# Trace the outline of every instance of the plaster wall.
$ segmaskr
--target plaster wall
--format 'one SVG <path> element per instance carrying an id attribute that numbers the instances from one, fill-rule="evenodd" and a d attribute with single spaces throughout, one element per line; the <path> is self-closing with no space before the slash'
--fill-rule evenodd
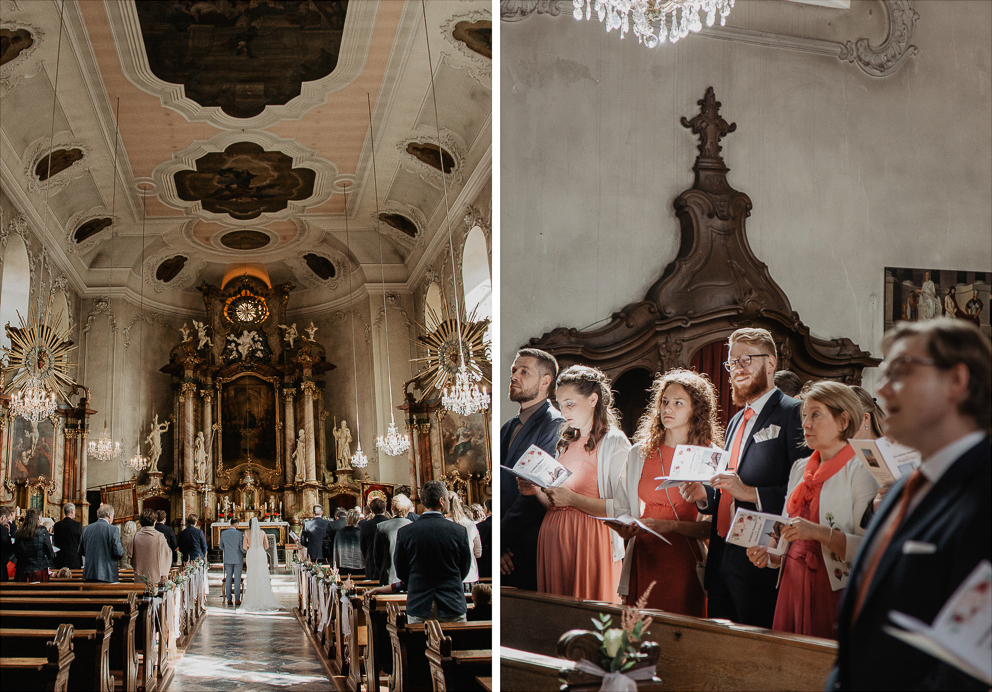
<path id="1" fill-rule="evenodd" d="M 883 330 L 884 266 L 989 271 L 992 266 L 992 43 L 992 3 L 916 0 L 911 4 L 920 15 L 913 41 L 920 49 L 896 74 L 878 79 L 839 59 L 696 36 L 651 51 L 592 22 L 536 15 L 522 21 L 501 23 L 501 334 L 497 391 L 503 396 L 514 350 L 531 339 L 559 326 L 583 328 L 642 298 L 678 251 L 678 226 L 671 200 L 692 185 L 696 138 L 678 123 L 680 116 L 693 117 L 707 86 L 713 86 L 727 121 L 738 125 L 722 142 L 731 185 L 752 197 L 753 209 L 746 226 L 750 244 L 816 337 L 848 337 L 877 357 Z M 800 26 L 825 25 L 842 11 L 793 5 Z M 503 404 L 501 421 L 513 416 L 516 407 Z M 874 390 L 874 373 L 866 372 L 866 386 Z M 738 2 L 737 13 L 749 12 L 749 3 Z"/>

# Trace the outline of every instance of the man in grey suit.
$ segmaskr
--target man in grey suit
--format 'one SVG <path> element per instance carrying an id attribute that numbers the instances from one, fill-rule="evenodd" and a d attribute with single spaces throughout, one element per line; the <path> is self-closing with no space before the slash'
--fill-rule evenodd
<path id="1" fill-rule="evenodd" d="M 241 578 L 246 552 L 243 546 L 243 534 L 238 528 L 239 522 L 235 517 L 230 520 L 231 527 L 220 534 L 220 543 L 223 553 L 223 558 L 225 570 L 225 585 L 224 598 L 227 605 L 232 605 L 232 586 L 233 584 L 234 605 L 241 605 Z"/>
<path id="2" fill-rule="evenodd" d="M 412 502 L 404 494 L 396 494 L 392 500 L 392 509 L 394 517 L 376 525 L 372 551 L 374 558 L 374 563 L 377 567 L 377 574 L 366 573 L 366 577 L 372 579 L 378 579 L 380 584 L 392 584 L 398 580 L 393 559 L 396 548 L 396 536 L 399 529 L 413 522 L 406 517 L 413 507 Z"/>
<path id="3" fill-rule="evenodd" d="M 83 580 L 88 581 L 119 583 L 118 562 L 124 554 L 119 529 L 113 525 L 114 510 L 109 504 L 100 504 L 97 513 L 98 518 L 95 523 L 87 525 L 82 532 L 79 545 L 79 554 L 84 557 L 83 570 Z"/>

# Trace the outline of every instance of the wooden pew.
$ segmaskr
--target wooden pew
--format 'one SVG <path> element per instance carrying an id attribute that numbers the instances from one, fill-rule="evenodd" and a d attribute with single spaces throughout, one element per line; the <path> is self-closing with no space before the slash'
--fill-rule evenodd
<path id="1" fill-rule="evenodd" d="M 499 651 L 500 657 L 501 683 L 508 689 L 531 690 L 537 692 L 557 692 L 561 687 L 560 676 L 575 668 L 575 663 L 561 658 L 528 652 L 501 646 Z"/>
<path id="2" fill-rule="evenodd" d="M 73 627 L 69 624 L 60 624 L 52 641 L 45 642 L 45 655 L 41 657 L 0 657 L 0 692 L 67 692 L 70 668 L 76 656 L 72 650 Z"/>
<path id="3" fill-rule="evenodd" d="M 94 610 L 70 612 L 0 609 L 0 618 L 5 632 L 18 631 L 10 638 L 4 637 L 7 650 L 22 652 L 28 657 L 39 657 L 46 649 L 47 643 L 57 632 L 61 624 L 73 625 L 72 646 L 75 658 L 70 667 L 68 689 L 83 692 L 114 692 L 114 679 L 109 670 L 109 658 L 110 640 L 113 628 L 113 607 L 106 605 Z M 36 638 L 23 632 L 31 629 L 42 631 Z"/>
<path id="4" fill-rule="evenodd" d="M 29 594 L 11 595 L 0 591 L 0 609 L 29 610 L 51 610 L 65 612 L 75 612 L 89 610 L 107 605 L 113 608 L 113 631 L 110 642 L 109 668 L 114 678 L 121 683 L 124 692 L 136 692 L 138 664 L 136 641 L 135 637 L 139 612 L 139 597 L 136 593 L 98 598 L 90 598 L 88 592 L 71 592 L 58 597 L 41 594 Z"/>
<path id="5" fill-rule="evenodd" d="M 430 666 L 434 692 L 458 692 L 483 689 L 477 678 L 492 673 L 492 652 L 491 648 L 492 623 L 465 623 L 475 625 L 488 624 L 486 642 L 475 642 L 476 648 L 454 647 L 452 637 L 446 635 L 444 630 L 451 630 L 453 625 L 459 625 L 464 623 L 448 623 L 443 624 L 435 620 L 430 620 L 425 623 L 428 641 L 427 658 Z M 482 643 L 490 646 L 478 647 Z"/>
<path id="6" fill-rule="evenodd" d="M 393 662 L 389 683 L 390 692 L 411 692 L 433 688 L 431 666 L 427 658 L 428 640 L 426 623 L 408 624 L 405 610 L 399 603 L 387 603 L 387 629 L 390 637 Z M 492 640 L 492 622 L 443 623 L 445 636 L 450 638 L 454 649 L 473 650 L 490 649 Z M 469 689 L 477 689 L 473 684 Z M 504 689 L 513 689 L 504 685 Z"/>
<path id="7" fill-rule="evenodd" d="M 789 634 L 717 620 L 702 619 L 656 611 L 645 611 L 655 618 L 646 636 L 646 640 L 658 642 L 662 651 L 656 670 L 664 689 L 811 690 L 821 690 L 836 656 L 836 641 Z M 501 591 L 501 644 L 517 650 L 556 657 L 558 638 L 567 631 L 573 629 L 592 629 L 592 619 L 602 613 L 613 615 L 615 624 L 619 622 L 621 608 L 611 604 L 581 601 L 568 597 L 549 595 L 503 587 Z M 516 680 L 513 676 L 515 668 L 501 666 L 501 685 L 506 689 L 539 689 L 527 686 L 527 679 Z"/>

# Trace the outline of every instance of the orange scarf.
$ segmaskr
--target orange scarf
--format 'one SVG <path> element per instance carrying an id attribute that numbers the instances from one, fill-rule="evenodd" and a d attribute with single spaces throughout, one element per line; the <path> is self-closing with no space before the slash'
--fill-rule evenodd
<path id="1" fill-rule="evenodd" d="M 820 455 L 819 451 L 814 451 L 806 465 L 803 479 L 794 490 L 787 500 L 786 506 L 789 516 L 794 517 L 798 516 L 805 501 L 810 501 L 811 506 L 810 515 L 813 521 L 819 522 L 819 505 L 820 493 L 823 483 L 841 470 L 854 455 L 854 449 L 847 443 L 833 458 L 821 465 Z"/>

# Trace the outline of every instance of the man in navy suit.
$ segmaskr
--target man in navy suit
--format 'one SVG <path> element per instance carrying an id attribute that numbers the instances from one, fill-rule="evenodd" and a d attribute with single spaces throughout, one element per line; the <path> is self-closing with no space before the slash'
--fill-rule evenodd
<path id="1" fill-rule="evenodd" d="M 509 399 L 521 405 L 519 414 L 502 425 L 500 436 L 500 466 L 511 468 L 531 445 L 536 445 L 553 456 L 564 418 L 550 402 L 558 372 L 557 362 L 551 354 L 537 349 L 526 348 L 519 351 L 511 368 Z M 515 476 L 501 468 L 501 550 L 500 569 L 503 576 L 502 585 L 532 590 L 537 589 L 537 540 L 546 510 L 535 496 L 520 495 Z"/>
<path id="2" fill-rule="evenodd" d="M 888 413 L 885 423 L 887 436 L 922 453 L 922 467 L 893 484 L 869 526 L 853 566 L 838 618 L 838 657 L 826 688 L 839 690 L 902 689 L 988 690 L 988 685 L 886 633 L 883 627 L 890 622 L 889 611 L 896 610 L 930 624 L 948 599 L 981 561 L 992 559 L 992 491 L 990 425 L 992 414 L 992 346 L 976 326 L 961 319 L 940 318 L 917 323 L 900 323 L 883 338 L 883 383 L 878 393 L 884 399 Z"/>
<path id="3" fill-rule="evenodd" d="M 198 514 L 192 513 L 186 517 L 186 527 L 177 537 L 177 542 L 178 550 L 182 553 L 184 562 L 188 562 L 194 560 L 199 557 L 206 557 L 208 548 L 203 531 L 197 527 L 198 519 Z"/>
<path id="4" fill-rule="evenodd" d="M 314 518 L 305 522 L 300 541 L 300 545 L 306 548 L 311 562 L 317 562 L 326 558 L 324 550 L 323 540 L 326 532 L 330 524 L 323 515 L 323 509 L 321 505 L 314 505 L 312 508 Z"/>
<path id="5" fill-rule="evenodd" d="M 708 601 L 708 616 L 771 629 L 777 598 L 777 570 L 761 570 L 750 563 L 744 547 L 727 544 L 725 538 L 737 508 L 781 515 L 791 469 L 794 461 L 811 454 L 804 444 L 799 401 L 782 393 L 774 384 L 773 378 L 777 363 L 777 350 L 771 334 L 768 330 L 747 328 L 735 331 L 729 338 L 729 356 L 725 366 L 731 374 L 732 397 L 735 405 L 744 407 L 729 423 L 725 446 L 732 454 L 729 470 L 714 477 L 711 488 L 697 483 L 684 483 L 681 490 L 686 499 L 696 501 L 701 512 L 713 515 L 705 579 Z"/>
<path id="6" fill-rule="evenodd" d="M 465 621 L 467 609 L 463 580 L 469 574 L 472 558 L 466 527 L 445 518 L 449 507 L 448 491 L 443 482 L 434 480 L 426 482 L 421 491 L 421 500 L 425 509 L 419 520 L 400 528 L 397 534 L 394 562 L 397 576 L 407 591 L 407 622 L 415 623 L 433 619 L 443 622 Z"/>

